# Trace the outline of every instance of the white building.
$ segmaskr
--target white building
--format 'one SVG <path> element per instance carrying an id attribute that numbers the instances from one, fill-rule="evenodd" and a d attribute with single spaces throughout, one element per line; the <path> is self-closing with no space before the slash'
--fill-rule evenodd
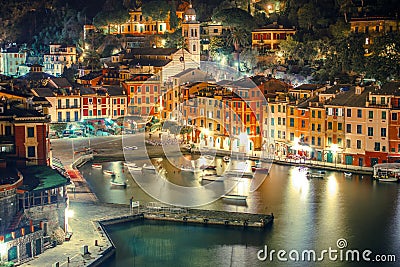
<path id="1" fill-rule="evenodd" d="M 50 44 L 50 53 L 44 55 L 44 72 L 52 75 L 58 77 L 63 73 L 65 67 L 69 68 L 77 62 L 76 46 L 74 45 Z"/>
<path id="2" fill-rule="evenodd" d="M 17 46 L 13 45 L 12 46 L 4 48 L 5 49 L 2 48 L 0 52 L 0 74 L 3 74 L 9 76 L 19 76 L 19 66 L 26 63 L 26 53 L 21 51 L 20 50 Z"/>

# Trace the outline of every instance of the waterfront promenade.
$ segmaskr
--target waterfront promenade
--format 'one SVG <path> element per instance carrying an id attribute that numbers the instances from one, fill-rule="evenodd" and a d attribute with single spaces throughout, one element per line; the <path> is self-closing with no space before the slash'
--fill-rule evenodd
<path id="1" fill-rule="evenodd" d="M 60 266 L 67 266 L 71 267 L 84 266 L 96 266 L 105 254 L 109 255 L 113 253 L 113 245 L 101 228 L 97 221 L 111 222 L 121 219 L 130 220 L 134 214 L 127 204 L 123 204 L 101 203 L 97 198 L 82 175 L 74 168 L 76 163 L 81 161 L 82 155 L 77 155 L 74 150 L 81 147 L 85 140 L 77 140 L 75 147 L 71 146 L 68 139 L 53 141 L 53 156 L 61 160 L 67 170 L 72 171 L 74 174 L 71 179 L 75 186 L 73 192 L 69 191 L 69 208 L 73 211 L 73 215 L 69 220 L 69 230 L 72 234 L 70 240 L 47 250 L 42 254 L 27 262 L 22 266 L 38 266 L 49 267 L 58 262 Z M 181 212 L 177 212 L 172 209 L 150 205 L 147 209 L 141 208 L 141 212 L 144 212 L 144 218 L 156 220 L 166 220 L 175 222 L 205 224 L 226 225 L 234 227 L 263 227 L 269 225 L 273 220 L 273 216 L 268 215 L 224 212 L 222 211 L 211 211 L 192 209 L 182 209 Z M 102 151 L 101 158 L 112 160 L 113 159 L 123 157 L 121 146 L 118 146 L 118 141 L 121 142 L 121 138 L 115 137 L 99 138 L 92 140 L 93 147 L 100 151 L 105 143 L 110 143 L 112 148 L 107 151 Z M 150 148 L 151 153 L 159 153 L 160 147 Z M 83 246 L 88 246 L 88 254 L 82 255 Z"/>

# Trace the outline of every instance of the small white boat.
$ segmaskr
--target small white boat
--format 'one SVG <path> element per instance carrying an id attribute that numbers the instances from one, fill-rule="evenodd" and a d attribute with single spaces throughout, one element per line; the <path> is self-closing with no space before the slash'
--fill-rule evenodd
<path id="1" fill-rule="evenodd" d="M 92 164 L 92 168 L 98 169 L 102 169 L 102 165 L 100 164 Z"/>
<path id="2" fill-rule="evenodd" d="M 344 172 L 344 174 L 347 178 L 348 177 L 352 176 L 352 173 L 350 172 Z"/>
<path id="3" fill-rule="evenodd" d="M 126 182 L 122 182 L 110 181 L 110 184 L 113 186 L 120 186 L 126 188 L 127 187 L 127 183 Z"/>
<path id="4" fill-rule="evenodd" d="M 247 197 L 248 196 L 243 195 L 231 194 L 227 194 L 223 196 L 224 199 L 229 200 L 244 201 L 246 201 Z"/>
<path id="5" fill-rule="evenodd" d="M 142 171 L 142 167 L 136 166 L 128 166 L 128 170 L 131 171 Z"/>
<path id="6" fill-rule="evenodd" d="M 399 182 L 399 179 L 395 177 L 388 177 L 386 178 L 378 178 L 378 181 L 381 182 Z"/>
<path id="7" fill-rule="evenodd" d="M 324 175 L 319 173 L 308 173 L 307 172 L 306 177 L 310 179 L 312 178 L 316 178 L 323 179 L 324 177 Z"/>
<path id="8" fill-rule="evenodd" d="M 203 176 L 202 179 L 202 181 L 215 182 L 223 182 L 223 181 L 222 177 L 214 176 Z"/>
<path id="9" fill-rule="evenodd" d="M 137 164 L 132 162 L 124 162 L 123 165 L 127 167 L 137 167 Z"/>
<path id="10" fill-rule="evenodd" d="M 115 174 L 113 171 L 109 170 L 103 170 L 103 174 L 107 175 L 114 176 Z"/>
<path id="11" fill-rule="evenodd" d="M 156 167 L 155 166 L 151 164 L 151 165 L 144 164 L 142 168 L 142 170 L 145 170 L 156 171 Z"/>
<path id="12" fill-rule="evenodd" d="M 229 156 L 224 156 L 223 159 L 224 162 L 229 162 L 231 160 Z"/>
<path id="13" fill-rule="evenodd" d="M 230 170 L 225 172 L 225 175 L 228 176 L 232 177 L 233 176 L 247 178 L 253 178 L 253 173 L 251 172 L 245 172 L 241 170 Z"/>

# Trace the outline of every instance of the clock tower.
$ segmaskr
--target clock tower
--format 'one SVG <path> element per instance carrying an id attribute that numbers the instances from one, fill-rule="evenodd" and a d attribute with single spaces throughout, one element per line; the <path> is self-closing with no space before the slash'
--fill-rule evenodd
<path id="1" fill-rule="evenodd" d="M 182 34 L 184 38 L 184 42 L 185 44 L 184 48 L 186 48 L 192 56 L 192 59 L 200 64 L 200 22 L 196 20 L 196 13 L 191 4 L 190 3 L 189 7 L 184 14 L 182 25 Z"/>

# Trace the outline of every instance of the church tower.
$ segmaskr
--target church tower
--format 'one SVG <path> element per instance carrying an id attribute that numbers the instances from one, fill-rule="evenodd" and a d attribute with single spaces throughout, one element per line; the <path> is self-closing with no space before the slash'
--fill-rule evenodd
<path id="1" fill-rule="evenodd" d="M 182 34 L 184 38 L 185 46 L 185 47 L 189 52 L 192 56 L 193 60 L 197 62 L 199 65 L 200 61 L 200 22 L 196 20 L 196 13 L 191 4 L 190 5 L 189 7 L 184 14 L 184 16 L 182 24 Z"/>

